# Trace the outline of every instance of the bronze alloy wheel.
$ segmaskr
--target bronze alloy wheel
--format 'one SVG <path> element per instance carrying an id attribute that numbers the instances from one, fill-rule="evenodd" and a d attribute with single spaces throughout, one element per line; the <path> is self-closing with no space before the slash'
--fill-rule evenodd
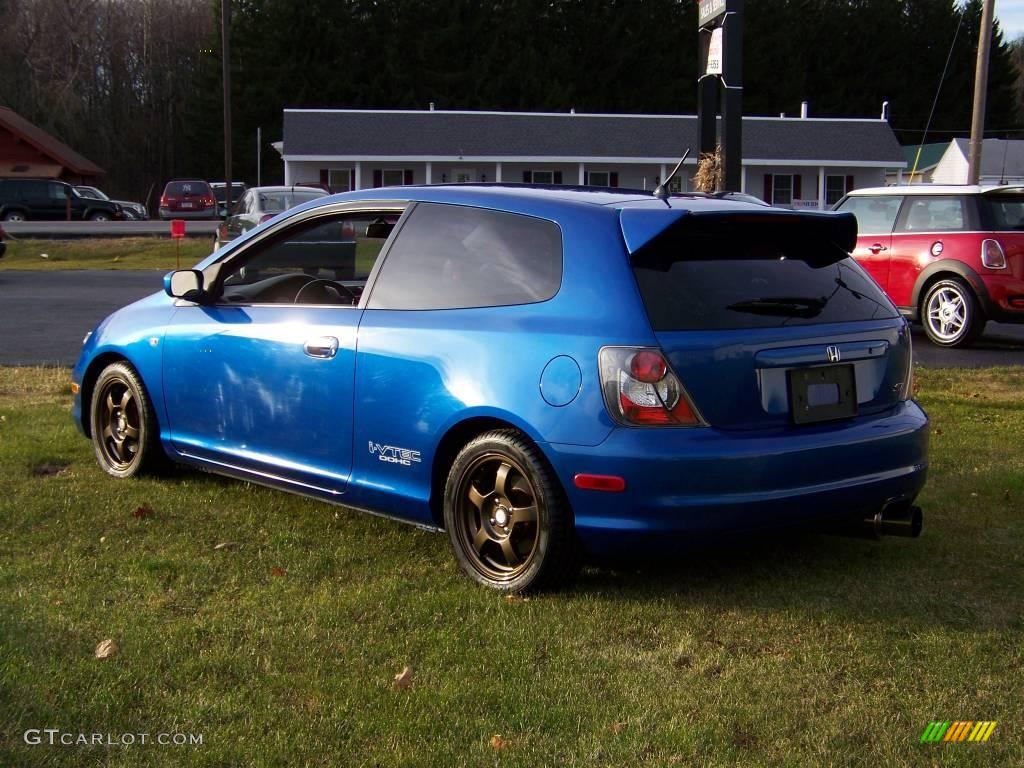
<path id="1" fill-rule="evenodd" d="M 519 433 L 503 430 L 481 435 L 464 447 L 453 464 L 445 494 L 445 522 L 456 558 L 464 570 L 478 582 L 505 591 L 527 591 L 568 577 L 575 569 L 574 531 L 560 490 L 541 453 Z"/>
<path id="2" fill-rule="evenodd" d="M 149 400 L 136 372 L 125 362 L 111 364 L 99 376 L 94 386 L 91 407 L 91 428 L 94 450 L 99 464 L 106 472 L 117 477 L 129 477 L 144 469 L 152 468 L 163 456 L 157 441 L 158 431 Z"/>

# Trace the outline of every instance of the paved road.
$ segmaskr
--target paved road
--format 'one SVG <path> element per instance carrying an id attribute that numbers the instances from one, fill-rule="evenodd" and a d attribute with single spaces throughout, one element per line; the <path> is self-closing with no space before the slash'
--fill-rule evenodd
<path id="1" fill-rule="evenodd" d="M 145 221 L 99 222 L 54 222 L 40 221 L 18 222 L 4 222 L 3 227 L 12 237 L 23 238 L 39 238 L 54 239 L 86 237 L 159 236 L 170 236 L 170 222 L 155 220 Z M 212 238 L 220 221 L 186 221 L 186 236 Z"/>
<path id="2" fill-rule="evenodd" d="M 71 365 L 76 361 L 83 335 L 114 309 L 162 289 L 162 271 L 4 271 L 0 262 L 0 365 L 56 364 Z M 941 350 L 929 344 L 920 331 L 914 333 L 915 360 L 924 367 L 983 367 L 1001 365 L 1024 365 L 1024 326 L 990 323 L 979 343 L 972 350 Z"/>
<path id="3" fill-rule="evenodd" d="M 163 270 L 56 271 L 5 271 L 0 262 L 0 365 L 29 365 L 50 364 L 71 366 L 77 359 L 83 337 L 100 320 L 115 309 L 161 289 Z"/>

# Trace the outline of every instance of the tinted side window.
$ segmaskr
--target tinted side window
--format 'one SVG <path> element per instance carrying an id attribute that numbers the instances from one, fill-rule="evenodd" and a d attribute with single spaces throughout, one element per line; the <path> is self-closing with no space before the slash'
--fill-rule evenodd
<path id="1" fill-rule="evenodd" d="M 985 224 L 986 228 L 1001 231 L 1024 231 L 1024 196 L 1004 193 L 999 193 L 978 198 L 983 212 L 987 220 Z"/>
<path id="2" fill-rule="evenodd" d="M 443 309 L 514 305 L 540 302 L 552 298 L 560 287 L 562 268 L 562 234 L 554 222 L 521 215 L 453 205 L 421 203 L 413 211 L 385 259 L 368 304 L 369 309 Z"/>
<path id="3" fill-rule="evenodd" d="M 924 196 L 920 197 L 909 197 L 897 231 L 906 232 L 953 231 L 963 230 L 967 219 L 964 207 L 964 198 L 955 196 Z"/>
<path id="4" fill-rule="evenodd" d="M 895 195 L 887 195 L 878 197 L 858 196 L 850 196 L 836 209 L 845 212 L 853 213 L 857 219 L 858 225 L 858 234 L 888 234 L 892 231 L 903 197 Z"/>

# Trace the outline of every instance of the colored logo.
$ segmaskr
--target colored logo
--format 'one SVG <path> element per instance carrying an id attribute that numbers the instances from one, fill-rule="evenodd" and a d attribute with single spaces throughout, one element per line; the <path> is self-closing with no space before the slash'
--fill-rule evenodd
<path id="1" fill-rule="evenodd" d="M 998 721 L 931 721 L 920 738 L 921 742 L 961 742 L 965 741 L 974 742 L 988 741 Z"/>

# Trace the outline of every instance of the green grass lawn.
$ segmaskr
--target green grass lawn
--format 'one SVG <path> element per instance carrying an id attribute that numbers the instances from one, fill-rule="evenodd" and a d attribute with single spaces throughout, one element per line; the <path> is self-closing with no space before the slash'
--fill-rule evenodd
<path id="1" fill-rule="evenodd" d="M 918 372 L 919 399 L 934 419 L 930 479 L 921 499 L 926 524 L 921 539 L 876 542 L 810 535 L 684 554 L 675 562 L 639 570 L 589 570 L 566 592 L 510 601 L 474 586 L 457 571 L 444 537 L 337 507 L 187 470 L 158 479 L 115 481 L 102 474 L 68 416 L 67 371 L 6 368 L 0 379 L 0 765 L 577 766 L 970 766 L 1024 764 L 1024 375 L 1020 368 L 973 372 L 942 370 Z M 26 746 L 23 732 L 46 727 L 73 734 L 201 733 L 201 746 Z M 989 742 L 921 744 L 920 736 L 931 720 L 998 720 Z M 111 659 L 94 659 L 96 645 L 109 637 L 120 647 Z M 412 684 L 396 688 L 393 677 L 409 666 Z"/>
<path id="2" fill-rule="evenodd" d="M 128 269 L 150 269 L 171 270 L 179 267 L 187 269 L 211 254 L 213 238 L 185 238 L 179 243 L 168 238 L 146 237 L 124 237 L 126 238 L 54 240 L 28 239 L 7 241 L 7 253 L 0 261 L 0 269 L 27 270 Z M 356 274 L 368 274 L 384 240 L 360 238 L 357 246 Z"/>
<path id="3" fill-rule="evenodd" d="M 124 237 L 126 238 L 52 240 L 30 239 L 8 240 L 6 255 L 0 261 L 0 269 L 12 270 L 99 269 L 175 269 L 179 259 L 182 268 L 189 268 L 212 252 L 212 238 L 185 238 L 179 243 L 167 237 Z"/>

